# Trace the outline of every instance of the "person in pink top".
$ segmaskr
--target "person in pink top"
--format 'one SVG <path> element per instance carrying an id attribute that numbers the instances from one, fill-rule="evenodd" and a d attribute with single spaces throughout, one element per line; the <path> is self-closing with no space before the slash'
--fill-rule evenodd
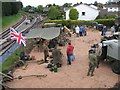
<path id="1" fill-rule="evenodd" d="M 71 58 L 73 55 L 74 46 L 70 44 L 72 43 L 70 42 L 69 41 L 66 52 L 67 53 L 67 57 L 68 65 L 71 65 Z"/>

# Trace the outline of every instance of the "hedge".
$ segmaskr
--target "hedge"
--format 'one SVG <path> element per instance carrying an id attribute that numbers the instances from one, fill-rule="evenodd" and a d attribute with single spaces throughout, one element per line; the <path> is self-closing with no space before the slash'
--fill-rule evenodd
<path id="1" fill-rule="evenodd" d="M 99 23 L 110 27 L 114 25 L 115 23 L 115 19 L 96 19 L 98 20 L 94 20 Z"/>
<path id="2" fill-rule="evenodd" d="M 43 23 L 53 23 L 62 24 L 64 27 L 64 25 L 68 27 L 71 27 L 73 25 L 92 25 L 93 22 L 99 22 L 97 23 L 101 24 L 111 27 L 113 24 L 114 26 L 115 19 L 99 19 L 95 20 L 91 20 L 87 21 L 81 20 L 47 20 Z"/>

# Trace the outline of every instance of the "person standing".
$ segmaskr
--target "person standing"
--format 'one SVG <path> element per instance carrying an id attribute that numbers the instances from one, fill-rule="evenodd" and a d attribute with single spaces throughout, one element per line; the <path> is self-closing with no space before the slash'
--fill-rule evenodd
<path id="1" fill-rule="evenodd" d="M 43 45 L 44 53 L 44 57 L 45 63 L 48 63 L 47 58 L 48 56 L 49 58 L 49 54 L 48 43 L 47 41 L 44 41 Z"/>
<path id="2" fill-rule="evenodd" d="M 58 66 L 56 67 L 61 67 L 62 65 L 62 55 L 63 55 L 61 51 L 59 51 L 61 50 L 57 48 L 57 45 L 52 51 L 53 60 L 53 64 L 56 65 Z"/>
<path id="3" fill-rule="evenodd" d="M 97 59 L 97 68 L 99 68 L 99 57 L 100 57 L 102 53 L 102 49 L 97 43 L 95 46 L 95 52 Z"/>
<path id="4" fill-rule="evenodd" d="M 83 37 L 83 26 L 81 24 L 80 29 L 79 33 L 81 37 L 82 35 Z"/>
<path id="5" fill-rule="evenodd" d="M 103 29 L 103 36 L 105 36 L 107 31 L 107 28 L 104 24 Z"/>
<path id="6" fill-rule="evenodd" d="M 72 43 L 70 42 L 69 41 L 66 52 L 67 53 L 67 57 L 68 65 L 71 65 L 71 56 L 73 56 L 73 54 L 74 46 L 70 44 Z"/>
<path id="7" fill-rule="evenodd" d="M 115 27 L 114 24 L 111 28 L 111 34 L 112 36 L 115 31 Z"/>
<path id="8" fill-rule="evenodd" d="M 100 28 L 101 32 L 101 36 L 103 36 L 103 26 L 102 24 Z"/>
<path id="9" fill-rule="evenodd" d="M 76 36 L 79 37 L 79 29 L 78 24 L 75 28 Z"/>
<path id="10" fill-rule="evenodd" d="M 88 35 L 87 34 L 87 26 L 85 24 L 84 29 L 84 36 Z"/>
<path id="11" fill-rule="evenodd" d="M 90 50 L 89 53 L 89 61 L 90 59 L 89 63 L 89 67 L 88 71 L 87 76 L 92 75 L 90 76 L 94 76 L 94 74 L 93 74 L 95 69 L 97 66 L 97 58 L 94 50 Z"/>

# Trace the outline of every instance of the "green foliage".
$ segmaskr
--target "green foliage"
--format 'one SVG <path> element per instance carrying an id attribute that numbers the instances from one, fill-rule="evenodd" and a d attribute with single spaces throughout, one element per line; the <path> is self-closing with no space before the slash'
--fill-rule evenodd
<path id="1" fill-rule="evenodd" d="M 31 39 L 27 39 L 26 41 L 26 45 L 28 46 L 24 47 L 22 46 L 14 51 L 1 65 L 0 63 L 0 67 L 3 72 L 5 71 L 9 71 L 10 70 L 12 65 L 13 65 L 16 60 L 19 60 L 20 57 L 19 56 L 21 52 L 25 51 L 26 53 L 30 53 L 33 48 L 33 43 L 32 45 Z"/>
<path id="2" fill-rule="evenodd" d="M 96 19 L 113 19 L 117 16 L 115 15 L 103 15 L 105 16 L 98 15 Z"/>
<path id="3" fill-rule="evenodd" d="M 104 25 L 109 26 L 110 26 L 110 27 L 114 25 L 115 21 L 115 19 L 97 19 L 99 20 L 94 20 L 97 22 Z"/>
<path id="4" fill-rule="evenodd" d="M 25 7 L 22 9 L 26 12 L 30 11 L 29 10 L 29 9 L 33 8 L 29 5 Z"/>
<path id="5" fill-rule="evenodd" d="M 118 4 L 119 5 L 120 5 L 120 1 L 116 3 Z"/>
<path id="6" fill-rule="evenodd" d="M 71 7 L 72 5 L 72 3 L 66 3 L 62 6 L 65 7 Z"/>
<path id="7" fill-rule="evenodd" d="M 19 20 L 21 18 L 21 14 L 20 13 L 10 16 L 4 16 L 2 19 L 2 27 L 3 29 L 10 25 L 10 24 L 15 22 Z"/>
<path id="8" fill-rule="evenodd" d="M 62 19 L 60 18 L 62 17 L 60 12 L 59 11 L 55 6 L 51 6 L 48 12 L 48 18 L 52 20 L 58 19 Z"/>
<path id="9" fill-rule="evenodd" d="M 98 2 L 96 0 L 94 3 L 95 6 L 98 6 Z"/>
<path id="10" fill-rule="evenodd" d="M 93 22 L 98 22 L 99 24 L 103 24 L 107 26 L 111 26 L 114 25 L 115 19 L 99 19 L 95 20 L 86 21 L 82 20 L 48 20 L 44 22 L 47 23 L 53 23 L 62 24 L 64 26 L 71 27 L 71 25 L 92 25 Z"/>
<path id="11" fill-rule="evenodd" d="M 3 72 L 4 71 L 9 70 L 12 64 L 17 60 L 19 60 L 19 56 L 20 52 L 21 52 L 25 49 L 22 48 L 20 48 L 18 49 L 8 57 L 4 63 L 0 65 L 0 69 L 1 67 Z"/>
<path id="12" fill-rule="evenodd" d="M 2 2 L 2 16 L 9 16 L 15 14 L 17 14 L 19 10 L 23 7 L 22 2 Z"/>
<path id="13" fill-rule="evenodd" d="M 49 21 L 45 21 L 45 23 L 52 23 L 63 24 L 61 25 L 66 26 L 70 28 L 71 28 L 72 25 L 82 25 L 86 24 L 87 25 L 93 22 L 94 21 L 90 21 L 78 20 L 47 20 Z"/>
<path id="14" fill-rule="evenodd" d="M 37 11 L 40 13 L 42 13 L 44 8 L 42 7 L 44 6 L 40 5 L 37 7 Z"/>
<path id="15" fill-rule="evenodd" d="M 12 14 L 12 8 L 11 3 L 7 2 L 3 2 L 2 5 L 2 15 L 4 16 L 8 16 Z"/>
<path id="16" fill-rule="evenodd" d="M 78 13 L 77 9 L 71 8 L 69 14 L 70 19 L 73 20 L 77 20 L 79 15 L 79 11 Z"/>

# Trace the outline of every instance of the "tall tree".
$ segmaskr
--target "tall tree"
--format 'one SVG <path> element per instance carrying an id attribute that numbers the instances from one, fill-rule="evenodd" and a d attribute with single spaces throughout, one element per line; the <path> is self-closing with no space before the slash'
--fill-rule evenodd
<path id="1" fill-rule="evenodd" d="M 65 7 L 71 7 L 72 3 L 66 3 L 62 6 Z"/>
<path id="2" fill-rule="evenodd" d="M 23 9 L 25 12 L 28 12 L 30 8 L 31 10 L 32 6 L 29 5 L 27 6 Z"/>
<path id="3" fill-rule="evenodd" d="M 50 8 L 52 5 L 53 4 L 47 4 L 46 7 Z"/>
<path id="4" fill-rule="evenodd" d="M 61 15 L 58 9 L 55 8 L 57 7 L 51 6 L 48 12 L 48 18 L 52 20 L 59 19 L 61 18 Z"/>
<path id="5" fill-rule="evenodd" d="M 94 3 L 95 6 L 98 6 L 98 2 L 96 0 Z"/>
<path id="6" fill-rule="evenodd" d="M 71 8 L 69 14 L 70 19 L 73 20 L 77 20 L 79 16 L 79 11 L 78 13 L 77 9 Z"/>
<path id="7" fill-rule="evenodd" d="M 39 13 L 43 13 L 43 11 L 44 7 L 41 5 L 40 4 L 37 8 L 37 9 Z"/>
<path id="8" fill-rule="evenodd" d="M 104 5 L 102 3 L 98 3 L 98 6 L 99 8 L 103 8 Z"/>
<path id="9" fill-rule="evenodd" d="M 3 16 L 7 16 L 15 14 L 17 14 L 19 10 L 23 7 L 22 2 L 2 2 L 2 14 Z"/>
<path id="10" fill-rule="evenodd" d="M 11 15 L 12 11 L 12 7 L 10 2 L 2 2 L 2 14 L 3 16 L 7 16 Z"/>

